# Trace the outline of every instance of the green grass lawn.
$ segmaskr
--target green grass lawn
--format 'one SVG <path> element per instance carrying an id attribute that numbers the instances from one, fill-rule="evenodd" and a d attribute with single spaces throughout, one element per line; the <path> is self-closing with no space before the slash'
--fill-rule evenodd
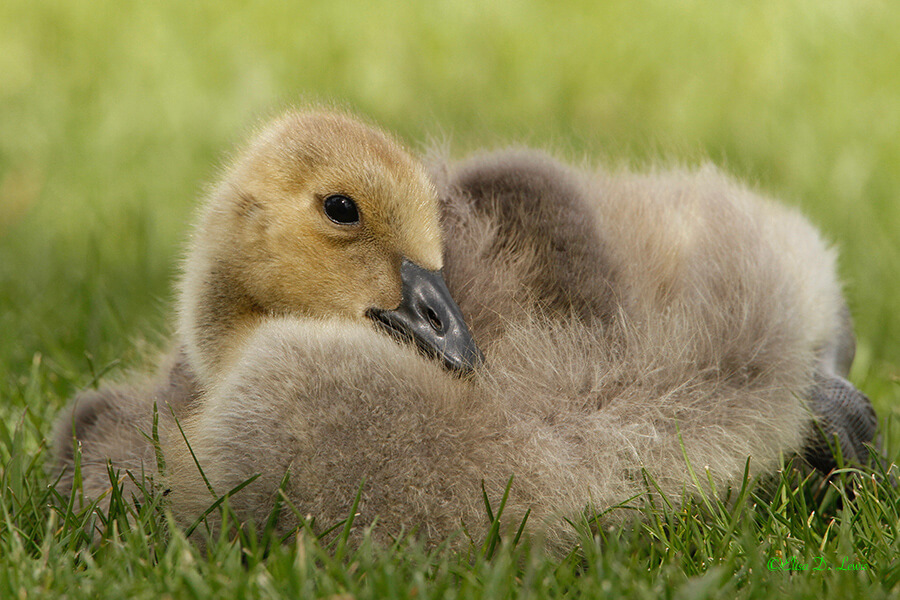
<path id="1" fill-rule="evenodd" d="M 700 502 L 678 512 L 645 506 L 646 520 L 626 530 L 589 533 L 569 558 L 551 558 L 510 543 L 460 556 L 401 543 L 391 549 L 333 547 L 303 535 L 268 552 L 265 532 L 219 543 L 204 555 L 166 526 L 165 514 L 152 503 L 114 503 L 104 540 L 93 548 L 82 532 L 84 516 L 51 508 L 45 437 L 56 413 L 75 391 L 134 368 L 169 336 L 173 279 L 196 201 L 230 149 L 257 123 L 290 104 L 318 101 L 355 109 L 397 133 L 418 151 L 440 142 L 458 156 L 477 148 L 515 143 L 543 146 L 574 161 L 635 166 L 712 160 L 768 194 L 800 206 L 841 251 L 840 268 L 857 328 L 859 348 L 851 379 L 868 394 L 885 420 L 900 408 L 900 35 L 900 4 L 877 0 L 854 2 L 767 0 L 756 2 L 491 2 L 275 3 L 254 9 L 230 0 L 201 8 L 185 2 L 128 3 L 6 0 L 0 4 L 0 598 L 287 597 L 512 597 L 577 596 L 663 598 L 900 597 L 900 493 L 866 476 L 846 483 L 855 498 L 820 489 L 790 472 L 726 506 Z M 897 456 L 898 426 L 885 432 L 891 458 Z M 865 570 L 839 570 L 842 561 Z M 123 515 L 136 512 L 136 528 Z"/>

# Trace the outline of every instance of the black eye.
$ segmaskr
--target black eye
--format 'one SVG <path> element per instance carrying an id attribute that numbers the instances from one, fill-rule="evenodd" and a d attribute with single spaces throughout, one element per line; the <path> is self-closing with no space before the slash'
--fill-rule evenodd
<path id="1" fill-rule="evenodd" d="M 359 214 L 355 202 L 350 198 L 343 195 L 336 194 L 327 197 L 324 202 L 324 210 L 326 215 L 334 222 L 340 224 L 354 224 L 359 222 Z"/>

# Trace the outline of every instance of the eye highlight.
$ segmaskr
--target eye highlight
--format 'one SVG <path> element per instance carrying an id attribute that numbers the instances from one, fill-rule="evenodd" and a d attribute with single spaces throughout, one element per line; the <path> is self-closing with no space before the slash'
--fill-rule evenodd
<path id="1" fill-rule="evenodd" d="M 359 222 L 359 213 L 355 202 L 347 196 L 339 194 L 335 194 L 327 197 L 324 201 L 323 208 L 326 215 L 332 221 L 338 224 L 345 225 L 351 225 Z"/>

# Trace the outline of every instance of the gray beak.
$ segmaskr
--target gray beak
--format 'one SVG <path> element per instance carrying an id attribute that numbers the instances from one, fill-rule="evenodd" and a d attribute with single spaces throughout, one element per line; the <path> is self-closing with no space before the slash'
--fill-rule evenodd
<path id="1" fill-rule="evenodd" d="M 398 340 L 415 343 L 419 350 L 427 356 L 440 359 L 447 369 L 465 375 L 470 374 L 476 367 L 484 362 L 484 356 L 476 345 L 464 321 L 459 308 L 451 296 L 440 271 L 429 271 L 404 258 L 401 264 L 402 297 L 400 306 L 395 310 L 368 309 L 367 315 Z"/>

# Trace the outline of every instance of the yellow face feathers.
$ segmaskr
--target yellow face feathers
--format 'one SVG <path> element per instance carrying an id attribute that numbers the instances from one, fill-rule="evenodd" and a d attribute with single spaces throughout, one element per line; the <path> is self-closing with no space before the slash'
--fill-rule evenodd
<path id="1" fill-rule="evenodd" d="M 439 208 L 434 187 L 421 165 L 389 136 L 346 116 L 329 112 L 291 112 L 264 129 L 238 157 L 210 198 L 187 260 L 181 298 L 181 331 L 188 353 L 202 378 L 212 376 L 243 336 L 263 316 L 276 314 L 320 318 L 365 319 L 368 311 L 397 309 L 402 300 L 401 262 L 407 260 L 427 270 L 438 271 L 442 266 Z"/>
<path id="2" fill-rule="evenodd" d="M 394 308 L 400 301 L 399 264 L 403 257 L 434 271 L 441 268 L 441 245 L 438 206 L 433 186 L 420 165 L 386 135 L 341 115 L 326 113 L 296 113 L 285 116 L 262 133 L 236 165 L 226 182 L 226 203 L 233 214 L 231 226 L 243 234 L 245 255 L 257 258 L 251 269 L 260 269 L 266 282 L 258 295 L 283 306 L 273 307 L 323 316 L 338 313 L 361 316 L 368 307 Z M 328 218 L 325 203 L 333 196 L 341 196 L 355 204 L 359 220 L 349 225 Z"/>

